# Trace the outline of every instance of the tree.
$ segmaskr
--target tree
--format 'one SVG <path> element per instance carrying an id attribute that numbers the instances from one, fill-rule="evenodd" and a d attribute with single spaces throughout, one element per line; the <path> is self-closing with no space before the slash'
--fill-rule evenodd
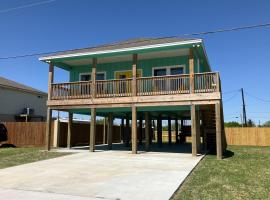
<path id="1" fill-rule="evenodd" d="M 226 127 L 241 127 L 241 123 L 240 125 L 239 123 L 235 121 L 230 121 L 232 122 L 225 122 L 224 125 Z"/>
<path id="2" fill-rule="evenodd" d="M 267 121 L 261 126 L 266 127 L 270 127 L 270 121 Z"/>
<path id="3" fill-rule="evenodd" d="M 248 119 L 247 122 L 247 127 L 255 127 L 256 126 L 254 121 L 250 119 Z"/>

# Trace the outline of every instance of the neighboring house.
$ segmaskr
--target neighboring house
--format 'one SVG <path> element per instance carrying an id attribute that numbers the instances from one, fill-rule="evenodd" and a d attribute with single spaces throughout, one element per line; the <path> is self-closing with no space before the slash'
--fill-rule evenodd
<path id="1" fill-rule="evenodd" d="M 40 60 L 49 64 L 49 86 L 47 119 L 50 126 L 52 109 L 69 111 L 70 122 L 68 126 L 71 126 L 72 113 L 91 114 L 90 147 L 90 152 L 95 150 L 94 144 L 96 132 L 94 119 L 98 116 L 108 117 L 108 148 L 112 149 L 112 124 L 113 118 L 120 118 L 123 124 L 125 119 L 127 127 L 131 119 L 131 133 L 125 128 L 124 141 L 127 145 L 131 140 L 133 153 L 137 153 L 137 142 L 142 143 L 142 133 L 137 134 L 137 129 L 142 130 L 142 120 L 145 120 L 145 149 L 148 150 L 151 143 L 150 127 L 153 120 L 157 120 L 157 141 L 160 147 L 162 146 L 162 120 L 167 120 L 170 128 L 171 120 L 175 121 L 177 125 L 181 122 L 181 126 L 176 128 L 176 142 L 182 141 L 186 135 L 192 135 L 192 153 L 195 157 L 200 150 L 201 144 L 200 135 L 203 139 L 203 146 L 208 149 L 216 149 L 218 158 L 222 158 L 222 153 L 226 146 L 224 136 L 223 114 L 221 89 L 219 73 L 211 71 L 202 39 L 161 38 L 153 39 L 142 38 L 89 48 L 79 49 L 62 52 L 40 58 Z M 67 70 L 70 75 L 70 82 L 64 83 L 53 83 L 54 66 Z M 50 140 L 51 130 L 47 128 L 47 148 L 50 149 Z M 169 127 L 169 143 L 172 141 L 171 130 Z M 68 128 L 68 139 L 71 134 L 71 128 Z M 137 128 L 137 120 L 139 120 L 139 124 Z"/>
<path id="2" fill-rule="evenodd" d="M 44 121 L 46 118 L 46 109 L 47 93 L 43 92 L 22 84 L 0 77 L 0 121 Z"/>

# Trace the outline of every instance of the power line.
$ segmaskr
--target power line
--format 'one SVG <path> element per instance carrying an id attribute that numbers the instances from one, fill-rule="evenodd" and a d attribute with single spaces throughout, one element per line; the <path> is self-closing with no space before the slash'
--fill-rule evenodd
<path id="1" fill-rule="evenodd" d="M 194 33 L 187 34 L 183 34 L 183 36 L 191 36 L 202 35 L 211 34 L 225 32 L 229 32 L 242 30 L 249 29 L 264 27 L 266 27 L 270 26 L 270 23 L 261 23 L 263 24 L 259 24 L 244 26 L 237 27 L 226 29 L 219 29 L 211 31 L 202 32 Z"/>
<path id="2" fill-rule="evenodd" d="M 45 4 L 51 3 L 57 1 L 55 0 L 45 0 L 47 1 L 42 1 L 29 4 L 27 4 L 11 8 L 7 8 L 7 9 L 0 10 L 0 14 L 2 13 L 6 13 L 12 11 L 20 9 L 32 7 Z"/>
<path id="3" fill-rule="evenodd" d="M 223 92 L 222 91 L 223 96 L 225 94 L 229 94 L 234 93 L 239 91 L 239 89 L 235 90 L 234 90 Z"/>
<path id="4" fill-rule="evenodd" d="M 188 33 L 174 36 L 170 36 L 157 38 L 157 39 L 168 38 L 178 38 L 184 36 L 190 36 L 205 35 L 218 33 L 227 32 L 238 31 L 248 29 L 261 28 L 270 26 L 270 23 L 264 23 L 260 24 L 256 24 L 247 26 L 241 26 L 232 28 L 224 29 L 220 29 L 209 31 L 202 32 Z M 44 55 L 52 54 L 58 52 L 64 52 L 62 51 L 56 51 L 52 52 L 41 52 L 29 54 L 19 55 L 3 57 L 0 57 L 0 60 L 10 59 L 14 59 L 21 58 L 37 56 Z M 23 7 L 30 6 L 34 6 L 33 4 L 30 4 L 23 6 L 6 10 L 2 10 L 2 12 L 6 12 L 9 10 L 19 9 Z M 49 1 L 40 2 L 35 4 L 35 5 L 43 3 L 49 3 L 57 0 L 47 0 Z M 113 46 L 117 44 L 111 44 L 113 45 L 109 45 L 109 46 Z M 69 50 L 64 50 L 67 51 Z M 0 12 L 1 14 L 1 10 Z"/>
<path id="5" fill-rule="evenodd" d="M 252 97 L 263 102 L 270 102 L 270 100 L 268 100 L 258 97 L 247 92 L 245 92 L 248 96 Z"/>
<path id="6" fill-rule="evenodd" d="M 232 100 L 233 99 L 239 94 L 237 90 L 237 92 L 235 94 L 225 100 L 223 100 L 223 103 L 226 103 Z"/>

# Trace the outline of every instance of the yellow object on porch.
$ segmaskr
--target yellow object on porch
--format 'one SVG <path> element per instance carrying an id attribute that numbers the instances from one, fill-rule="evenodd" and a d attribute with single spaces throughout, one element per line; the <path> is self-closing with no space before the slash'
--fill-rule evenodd
<path id="1" fill-rule="evenodd" d="M 125 71 L 116 71 L 115 74 L 115 79 L 125 79 L 132 78 L 132 70 L 127 70 Z M 137 70 L 137 77 L 142 77 L 142 70 Z"/>

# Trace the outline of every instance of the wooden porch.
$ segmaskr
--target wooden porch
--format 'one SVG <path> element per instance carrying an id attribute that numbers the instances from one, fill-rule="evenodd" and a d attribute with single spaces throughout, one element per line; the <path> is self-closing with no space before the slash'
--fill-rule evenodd
<path id="1" fill-rule="evenodd" d="M 220 92 L 220 86 L 219 74 L 216 72 L 208 72 L 206 73 L 198 73 L 194 74 L 194 78 L 187 74 L 178 75 L 162 76 L 157 76 L 136 78 L 136 83 L 137 87 L 136 92 L 136 96 L 146 96 L 169 95 L 174 95 L 189 94 L 193 93 L 197 94 L 202 93 L 213 93 Z M 102 98 L 125 97 L 131 97 L 133 94 L 132 83 L 132 79 L 115 79 L 111 80 L 97 80 L 95 84 L 91 81 L 70 82 L 64 83 L 51 83 L 51 100 L 85 99 L 92 98 Z M 95 91 L 95 94 L 92 92 Z"/>

